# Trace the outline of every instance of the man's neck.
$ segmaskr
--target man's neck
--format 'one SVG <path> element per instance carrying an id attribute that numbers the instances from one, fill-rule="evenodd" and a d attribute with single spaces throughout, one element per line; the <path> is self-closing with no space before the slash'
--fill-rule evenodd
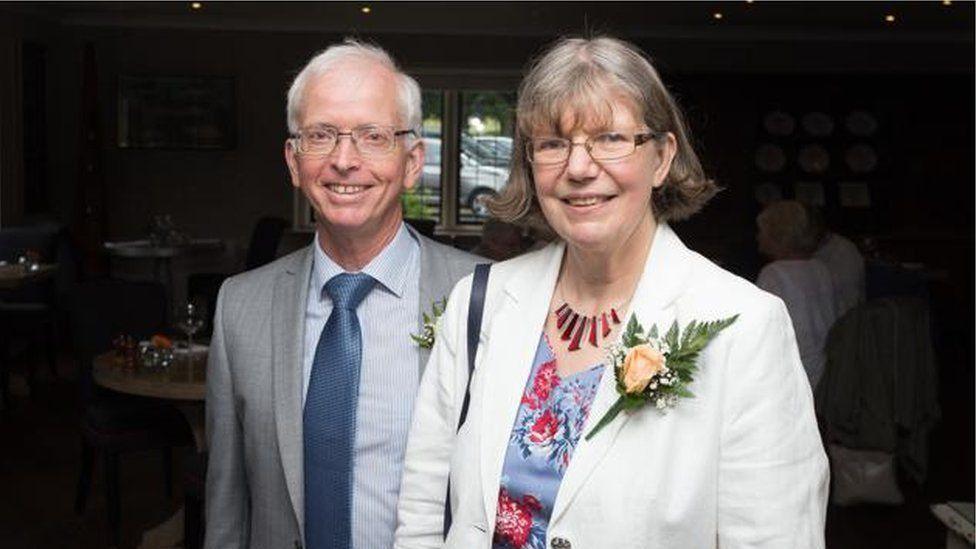
<path id="1" fill-rule="evenodd" d="M 347 272 L 356 272 L 361 270 L 380 253 L 396 236 L 402 223 L 402 216 L 397 216 L 393 222 L 387 224 L 378 231 L 367 234 L 349 234 L 326 227 L 322 223 L 317 224 L 318 243 L 324 253 Z"/>

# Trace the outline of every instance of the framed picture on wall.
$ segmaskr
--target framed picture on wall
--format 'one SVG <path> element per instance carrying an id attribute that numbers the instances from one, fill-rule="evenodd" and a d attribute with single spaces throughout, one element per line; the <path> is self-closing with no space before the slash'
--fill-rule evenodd
<path id="1" fill-rule="evenodd" d="M 119 148 L 146 149 L 200 149 L 225 150 L 235 148 L 237 137 L 235 85 L 233 77 L 121 76 L 119 80 L 118 144 Z"/>

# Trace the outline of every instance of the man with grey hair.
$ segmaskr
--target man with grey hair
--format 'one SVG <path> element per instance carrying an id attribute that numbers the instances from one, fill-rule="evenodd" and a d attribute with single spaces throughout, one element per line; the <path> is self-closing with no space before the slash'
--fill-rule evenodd
<path id="1" fill-rule="evenodd" d="M 473 270 L 476 258 L 424 238 L 404 223 L 399 195 L 416 184 L 424 163 L 419 86 L 382 49 L 348 39 L 316 55 L 295 78 L 288 94 L 287 116 L 291 137 L 285 141 L 284 154 L 293 185 L 301 190 L 315 211 L 316 229 L 313 244 L 261 268 L 231 278 L 224 283 L 218 299 L 208 366 L 206 424 L 209 453 L 206 496 L 206 547 L 214 549 L 295 547 L 375 549 L 392 546 L 401 468 L 416 390 L 429 352 L 415 344 L 409 335 L 422 332 L 421 315 L 450 292 L 455 282 Z"/>

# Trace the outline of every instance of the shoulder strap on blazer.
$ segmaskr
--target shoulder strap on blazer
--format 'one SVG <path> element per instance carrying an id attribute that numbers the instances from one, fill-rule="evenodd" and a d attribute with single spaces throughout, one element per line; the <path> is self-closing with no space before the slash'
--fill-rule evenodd
<path id="1" fill-rule="evenodd" d="M 479 264 L 475 267 L 469 303 L 467 323 L 467 346 L 468 374 L 463 402 L 456 432 L 460 430 L 466 419 L 470 401 L 470 385 L 475 365 L 475 361 L 480 335 L 480 330 L 482 322 L 485 296 L 491 264 Z M 450 502 L 450 479 L 448 478 L 447 494 L 445 500 L 444 523 L 443 534 L 446 540 L 452 521 Z"/>
<path id="2" fill-rule="evenodd" d="M 462 427 L 466 419 L 470 398 L 470 389 L 471 379 L 475 366 L 475 360 L 479 342 L 487 283 L 491 264 L 478 264 L 475 268 L 469 305 L 467 323 L 467 347 L 468 375 L 465 393 L 458 424 L 457 431 Z"/>

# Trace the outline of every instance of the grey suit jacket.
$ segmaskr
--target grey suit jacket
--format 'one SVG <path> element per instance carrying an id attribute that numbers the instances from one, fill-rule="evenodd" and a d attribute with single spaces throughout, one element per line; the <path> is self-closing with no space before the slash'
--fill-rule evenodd
<path id="1" fill-rule="evenodd" d="M 222 286 L 218 298 L 208 364 L 206 423 L 209 458 L 206 486 L 206 549 L 254 548 L 259 549 L 299 548 L 302 544 L 304 527 L 303 477 L 302 362 L 305 306 L 313 257 L 311 245 L 262 267 L 230 278 Z M 479 258 L 419 236 L 407 226 L 420 242 L 421 256 L 418 332 L 422 310 L 429 310 L 432 302 L 450 294 L 455 282 L 472 272 Z M 422 374 L 430 352 L 422 348 L 418 367 Z"/>

